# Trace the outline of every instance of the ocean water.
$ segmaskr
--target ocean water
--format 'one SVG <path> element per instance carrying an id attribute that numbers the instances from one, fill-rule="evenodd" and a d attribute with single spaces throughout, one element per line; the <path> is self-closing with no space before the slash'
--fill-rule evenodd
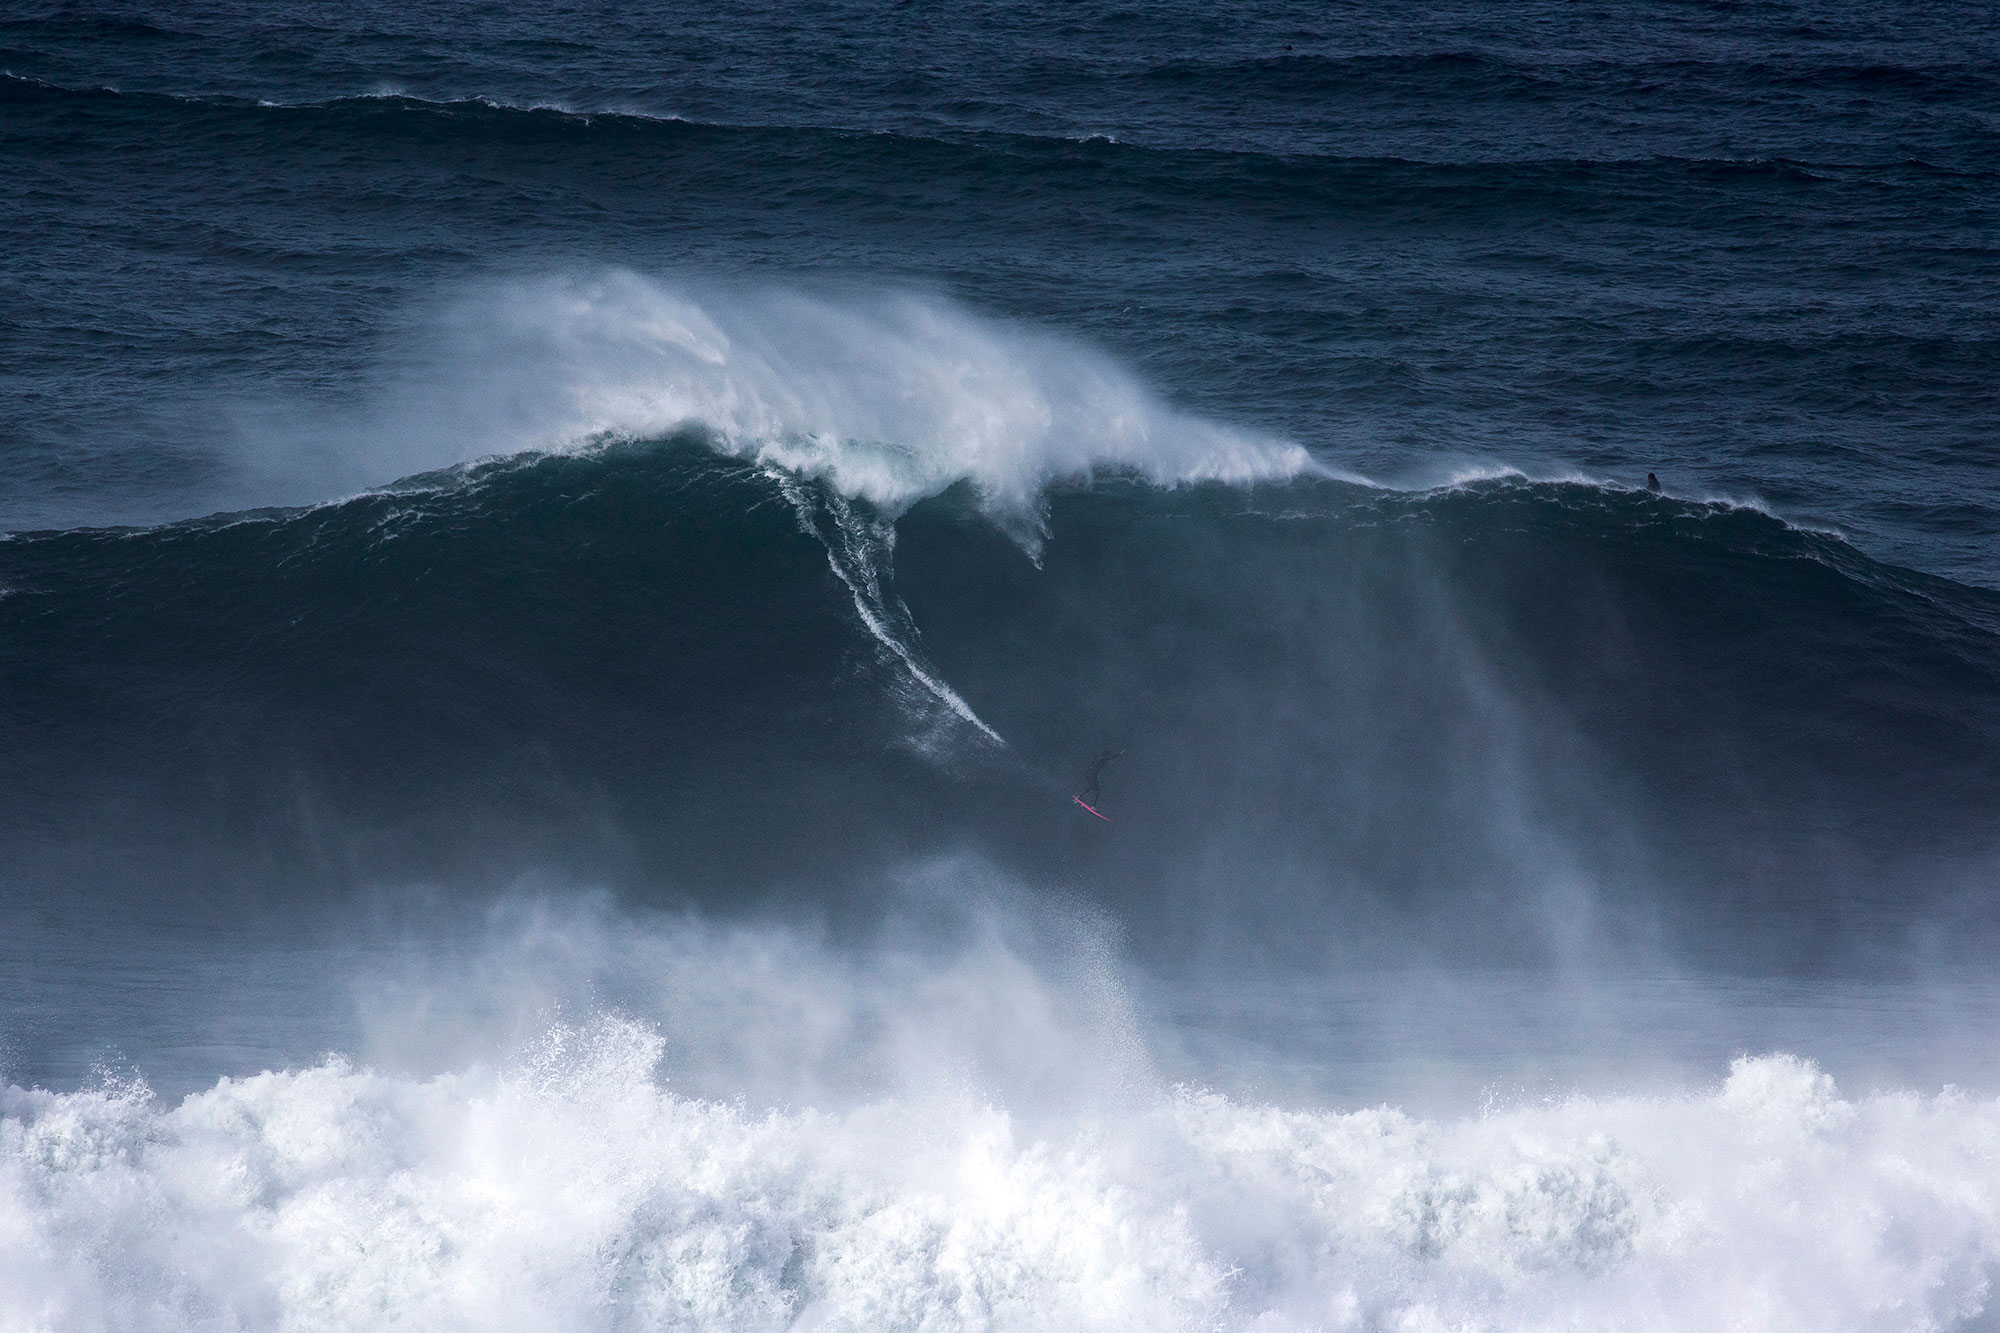
<path id="1" fill-rule="evenodd" d="M 2000 17 L 1989 6 L 1715 3 L 1066 7 L 20 3 L 0 26 L 0 1329 L 1980 1330 L 2000 1324 Z M 1103 821 L 1070 801 L 1105 749 Z"/>

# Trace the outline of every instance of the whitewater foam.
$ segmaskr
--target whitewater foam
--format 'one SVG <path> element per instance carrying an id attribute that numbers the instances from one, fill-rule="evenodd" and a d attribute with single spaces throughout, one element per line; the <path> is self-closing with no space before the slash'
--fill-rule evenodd
<path id="1" fill-rule="evenodd" d="M 605 439 L 656 438 L 697 427 L 724 453 L 817 480 L 890 513 L 965 482 L 1014 530 L 1032 531 L 1039 497 L 1049 483 L 1112 469 L 1162 484 L 1277 481 L 1320 470 L 1305 449 L 1174 410 L 1103 353 L 1062 337 L 983 316 L 942 297 L 907 293 L 837 297 L 771 289 L 672 287 L 630 272 L 498 284 L 455 302 L 404 349 L 379 405 L 361 421 L 286 425 L 268 412 L 245 420 L 243 461 L 252 472 L 350 489 L 494 455 L 588 447 Z"/>
<path id="2" fill-rule="evenodd" d="M 2000 1106 L 1955 1095 L 1843 1097 L 1810 1063 L 1786 1056 L 1738 1060 L 1720 1090 L 1665 1099 L 1569 1099 L 1454 1121 L 1423 1121 L 1386 1107 L 1348 1113 L 1290 1110 L 1179 1088 L 1134 1111 L 1027 1129 L 998 1104 L 961 1092 L 826 1111 L 755 1112 L 678 1095 L 653 1079 L 662 1041 L 645 1025 L 606 1015 L 580 1027 L 557 1026 L 509 1068 L 400 1080 L 334 1058 L 308 1069 L 224 1081 L 169 1108 L 133 1082 L 64 1094 L 8 1088 L 0 1108 L 0 1326 L 25 1329 L 340 1328 L 1033 1329 L 1932 1329 L 1961 1327 L 1985 1308 L 2000 1249 Z"/>
<path id="3" fill-rule="evenodd" d="M 1721 1084 L 1650 1096 L 1573 1093 L 1427 1117 L 1394 1108 L 1280 1104 L 1164 1082 L 1151 1070 L 1102 919 L 1043 901 L 1008 903 L 957 873 L 864 947 L 793 926 L 627 918 L 605 904 L 518 904 L 449 938 L 471 946 L 461 961 L 427 958 L 414 984 L 381 991 L 380 1016 L 415 1039 L 440 1030 L 461 1050 L 470 1033 L 447 1012 L 479 991 L 534 1007 L 588 982 L 615 990 L 619 1007 L 512 1028 L 503 1057 L 461 1056 L 436 1073 L 340 1057 L 215 1083 L 171 1105 L 129 1075 L 72 1091 L 0 1089 L 0 1329 L 473 1329 L 1164 1330 L 1945 1329 L 1982 1327 L 2000 1254 L 2000 1101 L 1886 1090 L 1848 1097 L 1813 1063 L 1787 1054 L 1736 1058 Z"/>

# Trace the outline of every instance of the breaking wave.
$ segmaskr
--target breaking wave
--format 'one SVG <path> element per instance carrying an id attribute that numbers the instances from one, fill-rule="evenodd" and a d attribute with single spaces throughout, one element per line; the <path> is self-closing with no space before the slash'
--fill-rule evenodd
<path id="1" fill-rule="evenodd" d="M 1187 1330 L 1896 1329 L 1979 1327 L 2000 1257 L 2000 1103 L 1955 1091 L 1846 1094 L 1811 1061 L 1784 1054 L 1737 1057 L 1720 1083 L 1656 1095 L 1573 1093 L 1416 1115 L 1387 1106 L 1291 1105 L 1169 1081 L 1154 1062 L 1160 1017 L 1130 997 L 1114 924 L 1089 909 L 1020 893 L 964 864 L 906 881 L 892 919 L 845 940 L 805 924 L 629 914 L 589 895 L 510 903 L 352 981 L 365 1015 L 360 1050 L 201 1085 L 176 1104 L 133 1073 L 105 1073 L 78 1090 L 0 1089 L 0 1304 L 10 1327 L 80 1330 L 472 1328 L 490 1329 Z M 596 991 L 603 1001 L 565 1018 L 565 998 Z"/>
<path id="2" fill-rule="evenodd" d="M 412 1081 L 331 1058 L 314 1067 L 223 1082 L 172 1107 L 130 1082 L 62 1095 L 11 1088 L 0 1097 L 0 1286 L 14 1326 L 133 1330 L 200 1328 L 1260 1329 L 1808 1328 L 1837 1330 L 1959 1328 L 1985 1308 L 2000 1249 L 2000 1190 L 1990 1168 L 2000 1106 L 1954 1094 L 1844 1097 L 1809 1062 L 1786 1056 L 1738 1060 L 1718 1090 L 1663 1099 L 1570 1098 L 1455 1120 L 1421 1120 L 1388 1108 L 1343 1113 L 1292 1111 L 1180 1087 L 1123 1112 L 1024 1126 L 1003 1105 L 960 1091 L 839 1111 L 763 1111 L 682 1096 L 652 1077 L 663 1043 L 646 1025 L 611 1016 L 550 1030 L 512 1066 Z"/>
<path id="3" fill-rule="evenodd" d="M 1031 539 L 1041 492 L 1052 483 L 1115 470 L 1159 484 L 1267 482 L 1322 471 L 1304 448 L 1174 410 L 1107 355 L 1071 339 L 982 316 L 942 297 L 915 294 L 835 296 L 774 289 L 672 287 L 626 271 L 498 284 L 452 302 L 399 350 L 378 401 L 357 419 L 333 423 L 257 415 L 242 462 L 288 486 L 365 486 L 488 456 L 593 446 L 607 439 L 647 440 L 699 428 L 722 453 L 828 483 L 841 494 L 893 513 L 964 482 L 974 487 L 991 513 Z"/>

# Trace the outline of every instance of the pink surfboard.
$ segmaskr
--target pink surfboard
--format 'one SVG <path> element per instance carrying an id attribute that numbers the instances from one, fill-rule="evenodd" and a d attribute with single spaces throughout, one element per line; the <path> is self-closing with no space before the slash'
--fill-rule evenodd
<path id="1" fill-rule="evenodd" d="M 1072 798 L 1077 804 L 1090 813 L 1100 819 L 1110 822 L 1108 816 L 1105 816 L 1092 806 L 1082 800 L 1080 796 L 1076 796 Z"/>

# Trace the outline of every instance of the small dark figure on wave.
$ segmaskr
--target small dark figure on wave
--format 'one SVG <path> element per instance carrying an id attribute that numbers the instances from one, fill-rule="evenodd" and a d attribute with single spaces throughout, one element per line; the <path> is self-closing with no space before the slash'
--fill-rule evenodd
<path id="1" fill-rule="evenodd" d="M 1099 775 L 1105 766 L 1125 753 L 1124 749 L 1106 749 L 1099 753 L 1086 769 L 1086 780 L 1084 789 L 1077 798 L 1094 804 L 1100 799 L 1099 788 Z"/>
<path id="2" fill-rule="evenodd" d="M 1659 495 L 1662 491 L 1662 487 L 1657 477 L 1654 473 L 1648 472 L 1646 479 L 1646 487 L 1649 492 Z"/>

